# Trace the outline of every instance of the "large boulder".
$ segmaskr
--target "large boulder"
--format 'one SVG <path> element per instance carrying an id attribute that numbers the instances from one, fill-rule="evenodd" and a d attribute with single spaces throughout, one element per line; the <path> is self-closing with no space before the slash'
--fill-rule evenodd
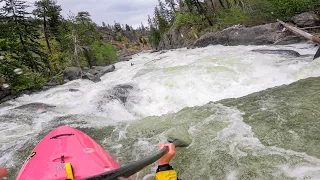
<path id="1" fill-rule="evenodd" d="M 244 28 L 232 27 L 219 32 L 215 32 L 204 35 L 199 38 L 193 45 L 195 47 L 204 47 L 210 45 L 214 45 L 219 44 L 232 46 L 241 45 L 258 45 L 281 44 L 286 44 L 297 43 L 303 40 L 302 38 L 293 35 L 289 32 L 282 32 L 278 23 L 272 23 L 270 24 L 256 26 L 248 28 Z"/>
<path id="2" fill-rule="evenodd" d="M 82 79 L 87 79 L 92 81 L 96 83 L 96 82 L 100 82 L 101 81 L 100 77 L 99 77 L 95 75 L 93 75 L 89 73 L 85 73 L 82 77 Z"/>
<path id="3" fill-rule="evenodd" d="M 109 65 L 111 66 L 94 66 L 90 69 L 89 70 L 85 70 L 85 72 L 89 73 L 97 77 L 99 77 L 99 78 L 107 73 L 112 72 L 115 70 L 115 66 L 113 65 Z"/>
<path id="4" fill-rule="evenodd" d="M 304 12 L 306 13 L 299 14 L 293 17 L 292 16 L 292 21 L 300 27 L 309 27 L 316 26 L 320 24 L 320 20 L 319 16 L 312 12 Z"/>
<path id="5" fill-rule="evenodd" d="M 70 81 L 78 79 L 80 79 L 82 75 L 82 70 L 80 68 L 74 67 L 69 67 L 65 69 L 64 72 L 64 80 L 66 81 Z"/>

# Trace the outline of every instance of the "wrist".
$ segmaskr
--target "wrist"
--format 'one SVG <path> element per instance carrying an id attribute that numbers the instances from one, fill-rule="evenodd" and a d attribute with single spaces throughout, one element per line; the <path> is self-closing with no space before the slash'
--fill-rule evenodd
<path id="1" fill-rule="evenodd" d="M 172 166 L 169 164 L 161 164 L 163 165 L 159 165 L 156 172 L 168 171 L 169 170 L 174 170 Z"/>

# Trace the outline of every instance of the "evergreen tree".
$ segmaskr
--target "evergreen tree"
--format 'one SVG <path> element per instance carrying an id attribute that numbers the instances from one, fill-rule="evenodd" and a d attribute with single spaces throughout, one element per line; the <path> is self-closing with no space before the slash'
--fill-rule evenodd
<path id="1" fill-rule="evenodd" d="M 115 20 L 114 22 L 114 28 L 116 32 L 121 32 L 122 31 L 121 24 L 116 22 Z"/>
<path id="2" fill-rule="evenodd" d="M 146 30 L 142 22 L 141 23 L 141 31 L 144 31 L 142 32 L 146 31 Z M 150 18 L 149 16 L 148 18 Z"/>
<path id="3" fill-rule="evenodd" d="M 75 18 L 77 23 L 86 24 L 92 24 L 91 16 L 89 12 L 81 11 L 82 12 L 78 12 L 77 16 Z"/>
<path id="4" fill-rule="evenodd" d="M 175 1 L 173 0 L 165 0 L 166 4 L 171 8 L 172 12 L 174 12 L 175 14 L 176 10 L 176 5 L 177 5 Z"/>
<path id="5" fill-rule="evenodd" d="M 125 27 L 126 31 L 131 31 L 131 29 L 129 25 L 127 24 L 125 24 Z"/>
<path id="6" fill-rule="evenodd" d="M 50 35 L 52 35 L 56 37 L 58 37 L 58 32 L 60 20 L 60 11 L 62 10 L 60 6 L 56 4 L 56 1 L 50 0 L 41 0 L 35 2 L 35 6 L 36 8 L 33 12 L 34 15 L 39 18 L 42 19 L 44 36 L 46 41 L 47 47 L 51 55 L 51 53 L 52 53 L 49 41 Z"/>
<path id="7" fill-rule="evenodd" d="M 46 54 L 42 52 L 42 47 L 37 41 L 39 38 L 39 36 L 36 25 L 32 19 L 30 19 L 30 14 L 25 10 L 30 6 L 26 5 L 26 1 L 18 0 L 1 0 L 0 2 L 5 4 L 0 10 L 2 18 L 1 17 L 0 36 L 1 41 L 0 46 L 0 51 L 6 51 L 12 59 L 17 61 L 32 70 L 39 71 L 41 70 L 45 72 L 49 72 L 45 69 L 50 67 Z"/>

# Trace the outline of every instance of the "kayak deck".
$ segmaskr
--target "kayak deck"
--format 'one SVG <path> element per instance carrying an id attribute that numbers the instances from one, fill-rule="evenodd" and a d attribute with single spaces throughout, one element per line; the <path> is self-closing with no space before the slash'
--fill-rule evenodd
<path id="1" fill-rule="evenodd" d="M 119 168 L 120 166 L 103 148 L 87 135 L 76 129 L 67 126 L 63 126 L 55 129 L 42 139 L 42 140 L 33 151 L 23 166 L 17 178 L 18 180 L 22 180 L 26 179 L 31 180 L 63 180 L 67 179 L 67 173 L 64 164 L 69 163 L 72 165 L 73 173 L 75 179 L 80 179 L 103 173 Z"/>

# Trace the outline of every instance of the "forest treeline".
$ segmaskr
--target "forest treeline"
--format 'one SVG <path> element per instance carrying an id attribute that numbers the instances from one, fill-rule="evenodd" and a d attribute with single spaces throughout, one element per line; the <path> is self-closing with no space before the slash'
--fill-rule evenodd
<path id="1" fill-rule="evenodd" d="M 61 15 L 62 7 L 58 5 L 56 0 L 42 0 L 36 1 L 33 5 L 23 0 L 0 0 L 0 4 L 4 6 L 0 10 L 0 81 L 1 89 L 10 89 L 12 93 L 29 89 L 40 88 L 45 83 L 53 77 L 60 76 L 65 68 L 71 66 L 80 67 L 103 66 L 111 64 L 118 61 L 117 50 L 113 45 L 124 44 L 125 48 L 135 48 L 135 46 L 148 44 L 147 33 L 147 29 L 142 24 L 137 30 L 128 25 L 122 25 L 116 21 L 113 25 L 105 24 L 99 26 L 93 22 L 88 12 L 69 13 L 68 18 Z M 130 36 L 134 36 L 137 42 L 130 42 Z M 129 38 L 124 36 L 129 33 Z M 105 36 L 108 36 L 107 41 Z"/>
<path id="2" fill-rule="evenodd" d="M 246 26 L 251 26 L 263 24 L 271 22 L 275 22 L 276 19 L 290 20 L 291 17 L 296 14 L 308 11 L 317 11 L 319 14 L 320 8 L 320 0 L 158 0 L 158 4 L 154 9 L 154 15 L 151 19 L 149 15 L 148 21 L 150 28 L 150 39 L 153 47 L 157 47 L 161 39 L 162 35 L 168 32 L 172 28 L 179 30 L 181 27 L 186 26 L 192 27 L 191 29 L 193 36 L 191 37 L 198 37 L 206 33 L 219 31 L 230 26 L 240 24 Z"/>

